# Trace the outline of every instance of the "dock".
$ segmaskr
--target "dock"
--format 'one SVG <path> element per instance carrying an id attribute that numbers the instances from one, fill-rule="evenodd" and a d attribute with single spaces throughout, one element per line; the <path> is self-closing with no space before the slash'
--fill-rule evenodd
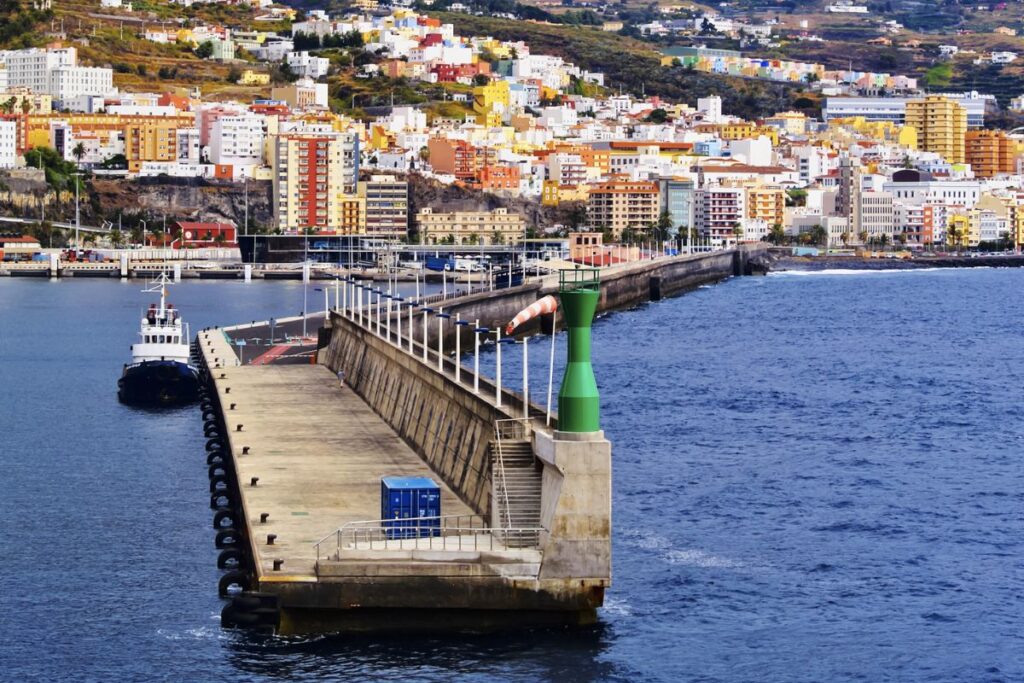
<path id="1" fill-rule="evenodd" d="M 198 334 L 192 352 L 205 377 L 202 402 L 218 565 L 225 570 L 218 589 L 226 601 L 222 625 L 263 629 L 284 634 L 379 630 L 485 629 L 594 622 L 611 578 L 611 446 L 598 427 L 596 385 L 572 381 L 559 398 L 564 414 L 545 425 L 544 410 L 511 391 L 483 380 L 471 385 L 449 356 L 361 317 L 351 305 L 332 311 L 319 340 L 316 365 L 242 365 L 225 330 L 207 329 Z M 396 476 L 426 477 L 439 484 L 441 517 L 412 519 L 412 532 L 395 533 L 391 520 L 381 519 L 381 478 Z M 588 303 L 570 322 L 570 338 L 586 336 L 597 300 L 596 275 L 591 289 L 560 293 L 567 304 L 585 293 Z M 581 386 L 587 397 L 571 398 Z M 573 412 L 590 415 L 581 421 Z"/>
<path id="2" fill-rule="evenodd" d="M 202 330 L 193 344 L 193 360 L 201 369 L 203 415 L 218 566 L 225 571 L 217 589 L 225 601 L 221 625 L 287 634 L 389 630 L 486 629 L 594 623 L 612 579 L 611 445 L 600 428 L 600 400 L 590 361 L 591 327 L 595 313 L 623 308 L 730 277 L 749 274 L 763 247 L 662 258 L 603 269 L 575 267 L 498 291 L 474 291 L 412 299 L 347 274 L 336 282 L 332 306 L 316 331 L 296 337 L 302 318 Z M 569 357 L 553 414 L 520 391 L 526 377 L 485 377 L 473 371 L 480 341 L 525 355 L 530 334 L 564 328 Z M 434 480 L 441 500 L 441 513 L 403 521 L 413 531 L 396 533 L 394 519 L 382 519 L 381 478 L 405 476 Z M 504 325 L 542 298 L 559 305 L 521 323 L 510 337 Z"/>

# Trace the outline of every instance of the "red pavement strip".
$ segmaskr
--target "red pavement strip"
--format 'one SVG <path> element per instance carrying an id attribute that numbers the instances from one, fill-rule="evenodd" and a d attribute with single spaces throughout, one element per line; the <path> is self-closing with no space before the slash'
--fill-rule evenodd
<path id="1" fill-rule="evenodd" d="M 263 365 L 272 363 L 274 359 L 284 354 L 288 349 L 295 348 L 291 345 L 275 345 L 275 346 L 251 361 L 249 365 Z"/>

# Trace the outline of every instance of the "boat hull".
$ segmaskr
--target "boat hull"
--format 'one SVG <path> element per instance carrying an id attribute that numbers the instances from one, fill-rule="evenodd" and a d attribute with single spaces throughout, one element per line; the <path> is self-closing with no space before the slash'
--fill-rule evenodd
<path id="1" fill-rule="evenodd" d="M 174 361 L 146 361 L 127 366 L 118 382 L 118 397 L 121 402 L 132 405 L 155 406 L 171 406 L 184 405 L 197 400 L 200 385 L 197 371 L 186 363 Z"/>

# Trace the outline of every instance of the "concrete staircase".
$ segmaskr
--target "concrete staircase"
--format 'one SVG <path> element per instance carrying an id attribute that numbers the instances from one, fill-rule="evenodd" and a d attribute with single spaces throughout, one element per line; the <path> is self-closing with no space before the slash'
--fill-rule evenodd
<path id="1" fill-rule="evenodd" d="M 514 529 L 535 529 L 540 528 L 542 479 L 542 472 L 536 463 L 530 439 L 504 439 L 492 441 L 490 447 L 495 484 L 494 493 L 498 517 L 494 522 L 495 526 Z M 539 531 L 509 531 L 502 534 L 505 545 L 510 548 L 523 548 L 538 547 Z M 501 478 L 504 471 L 504 482 Z M 507 493 L 507 508 L 505 499 Z"/>

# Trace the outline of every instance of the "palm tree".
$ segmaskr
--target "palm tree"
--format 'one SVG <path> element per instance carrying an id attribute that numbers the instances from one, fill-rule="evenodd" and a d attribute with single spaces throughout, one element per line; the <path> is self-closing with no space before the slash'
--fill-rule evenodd
<path id="1" fill-rule="evenodd" d="M 810 236 L 813 243 L 822 246 L 827 246 L 828 238 L 828 232 L 821 224 L 815 224 L 810 230 Z"/>
<path id="2" fill-rule="evenodd" d="M 82 157 L 84 157 L 85 153 L 85 148 L 83 142 L 78 142 L 74 147 L 72 151 L 72 155 L 76 158 L 76 163 L 80 165 Z"/>
<path id="3" fill-rule="evenodd" d="M 124 236 L 122 232 L 118 229 L 114 229 L 109 233 L 109 238 L 111 245 L 115 248 L 120 248 L 124 241 Z"/>
<path id="4" fill-rule="evenodd" d="M 785 239 L 785 231 L 783 227 L 780 223 L 775 223 L 770 228 L 768 236 L 769 241 L 776 245 L 780 245 Z"/>
<path id="5" fill-rule="evenodd" d="M 738 244 L 744 233 L 741 223 L 737 222 L 732 225 L 732 234 L 734 235 L 735 241 Z"/>

